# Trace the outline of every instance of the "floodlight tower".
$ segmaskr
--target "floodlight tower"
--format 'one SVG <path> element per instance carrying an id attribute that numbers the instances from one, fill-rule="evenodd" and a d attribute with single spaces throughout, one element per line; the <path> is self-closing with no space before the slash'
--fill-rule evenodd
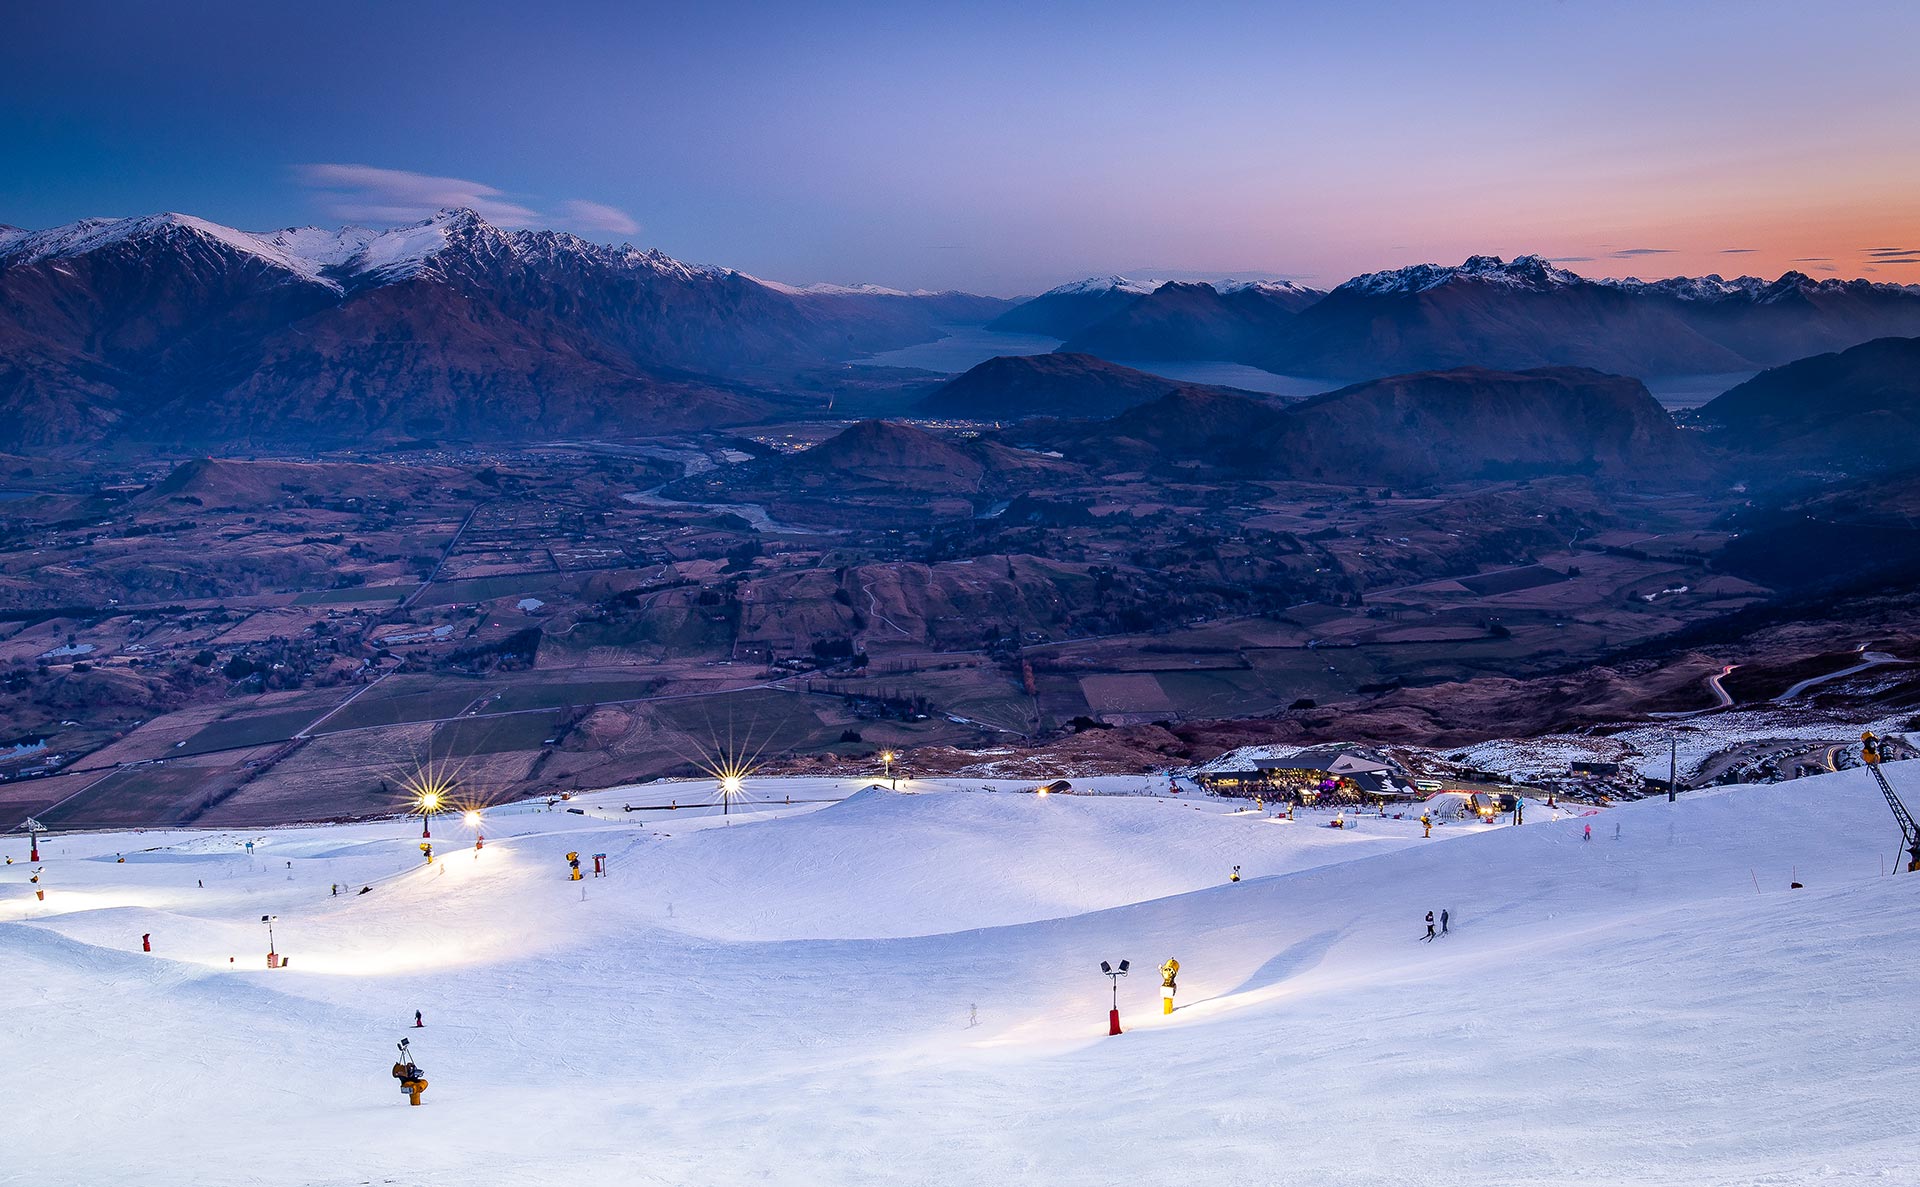
<path id="1" fill-rule="evenodd" d="M 1122 1034 L 1117 1005 L 1117 985 L 1120 978 L 1128 975 L 1130 964 L 1128 960 L 1122 959 L 1116 967 L 1105 961 L 1101 962 L 1101 972 L 1109 977 L 1112 987 L 1112 1005 L 1110 1011 L 1110 1036 Z"/>
<path id="2" fill-rule="evenodd" d="M 893 767 L 897 755 L 892 749 L 881 751 L 880 757 L 884 765 L 884 776 L 888 778 L 892 789 L 897 790 L 897 778 L 894 774 Z"/>
<path id="3" fill-rule="evenodd" d="M 431 840 L 430 825 L 430 816 L 442 809 L 442 795 L 436 790 L 424 790 L 415 800 L 415 809 L 423 817 L 423 839 Z"/>
<path id="4" fill-rule="evenodd" d="M 722 775 L 719 781 L 719 789 L 723 804 L 723 817 L 730 815 L 730 806 L 732 799 L 742 794 L 743 790 L 743 777 L 737 773 L 729 772 Z"/>
<path id="5" fill-rule="evenodd" d="M 482 818 L 478 810 L 468 810 L 463 817 L 465 823 L 475 831 L 475 840 L 474 849 L 478 851 L 484 847 L 484 836 L 482 830 Z"/>

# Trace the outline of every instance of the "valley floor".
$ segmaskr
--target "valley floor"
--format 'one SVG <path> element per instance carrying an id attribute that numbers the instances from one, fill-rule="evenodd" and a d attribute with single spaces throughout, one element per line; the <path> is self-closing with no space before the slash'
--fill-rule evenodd
<path id="1" fill-rule="evenodd" d="M 862 790 L 870 781 L 760 780 L 737 810 L 624 811 L 681 798 L 662 785 L 486 811 L 483 850 L 458 816 L 435 820 L 436 861 L 421 863 L 413 819 L 268 831 L 71 834 L 43 841 L 45 902 L 33 897 L 23 839 L 6 837 L 0 881 L 0 1112 L 11 1135 L 0 1182 L 191 1184 L 793 1183 L 1776 1184 L 1904 1183 L 1913 1174 L 1911 1058 L 1920 1037 L 1920 877 L 1891 876 L 1895 829 L 1865 771 L 1844 771 L 1783 785 L 1712 790 L 1577 815 L 1533 806 L 1523 827 L 1446 824 L 1425 840 L 1416 820 L 1365 817 L 1343 831 L 1304 811 L 1291 823 L 1215 800 L 1140 794 L 1137 776 L 1098 795 L 1031 795 L 1031 784 L 917 781 L 905 792 Z M 406 1036 L 431 1085 L 412 1109 L 387 1071 Z M 1098 962 L 1127 959 L 1120 1038 L 1105 1035 L 1110 990 Z M 1181 961 L 1177 1012 L 1160 1015 L 1157 964 Z M 566 853 L 606 854 L 608 876 L 568 881 Z M 1452 934 L 1424 944 L 1424 913 L 1449 909 Z M 266 914 L 289 968 L 266 969 Z"/>

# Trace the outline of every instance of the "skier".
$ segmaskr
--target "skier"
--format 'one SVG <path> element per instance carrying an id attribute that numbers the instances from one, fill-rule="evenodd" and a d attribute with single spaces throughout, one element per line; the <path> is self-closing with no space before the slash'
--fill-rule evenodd
<path id="1" fill-rule="evenodd" d="M 1447 909 L 1442 909 L 1440 913 L 1440 934 L 1444 936 L 1448 934 L 1448 930 L 1450 914 Z"/>
<path id="2" fill-rule="evenodd" d="M 1591 842 L 1591 824 L 1584 825 L 1583 834 L 1583 842 Z"/>
<path id="3" fill-rule="evenodd" d="M 1425 920 L 1427 929 L 1426 934 L 1423 938 L 1426 942 L 1431 942 L 1436 938 L 1435 921 L 1434 912 L 1430 911 L 1426 913 Z"/>
<path id="4" fill-rule="evenodd" d="M 424 1025 L 421 1011 L 416 1010 L 414 1028 L 423 1028 Z"/>
<path id="5" fill-rule="evenodd" d="M 142 939 L 143 951 L 148 952 L 152 952 L 150 933 L 143 933 Z"/>

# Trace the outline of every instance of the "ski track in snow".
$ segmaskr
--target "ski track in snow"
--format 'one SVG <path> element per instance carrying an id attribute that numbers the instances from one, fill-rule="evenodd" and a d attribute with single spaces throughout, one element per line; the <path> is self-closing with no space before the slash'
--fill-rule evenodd
<path id="1" fill-rule="evenodd" d="M 908 781 L 913 795 L 858 790 L 871 780 L 756 779 L 753 795 L 843 801 L 712 814 L 620 811 L 638 788 L 576 797 L 582 815 L 519 804 L 487 811 L 483 851 L 456 815 L 435 820 L 436 864 L 421 865 L 411 819 L 261 831 L 76 834 L 43 839 L 45 904 L 32 899 L 23 837 L 1 839 L 0 1111 L 12 1135 L 0 1181 L 45 1184 L 651 1183 L 766 1184 L 1226 1182 L 1256 1184 L 1826 1184 L 1911 1181 L 1920 877 L 1883 877 L 1896 843 L 1891 817 L 1865 771 L 1853 770 L 1779 785 L 1706 791 L 1559 818 L 1535 803 L 1524 827 L 1447 824 L 1423 841 L 1417 821 L 1361 816 L 1349 832 L 1305 811 L 1291 824 L 1205 797 L 1031 795 L 1025 782 Z M 413 1110 L 387 1075 L 397 1039 L 410 1036 L 431 1086 Z M 1105 1037 L 1108 985 L 1097 963 L 1127 957 L 1122 1038 Z M 1171 955 L 1182 961 L 1177 1013 L 1161 1017 L 1155 966 Z M 610 854 L 608 878 L 566 881 L 566 851 Z M 1422 945 L 1422 915 L 1450 909 L 1454 934 Z M 264 969 L 266 913 L 290 968 Z M 1920 786 L 1920 763 L 1888 765 L 1903 793 Z M 1075 781 L 1081 789 L 1138 791 L 1130 776 Z"/>

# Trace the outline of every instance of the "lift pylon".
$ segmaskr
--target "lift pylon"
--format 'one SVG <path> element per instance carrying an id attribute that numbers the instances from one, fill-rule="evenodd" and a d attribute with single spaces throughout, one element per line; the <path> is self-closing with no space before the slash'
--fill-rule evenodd
<path id="1" fill-rule="evenodd" d="M 1908 859 L 1907 871 L 1920 873 L 1920 827 L 1892 787 L 1881 769 L 1883 749 L 1879 741 L 1870 731 L 1862 734 L 1862 758 L 1875 779 L 1897 821 L 1902 832 L 1902 843 Z"/>

